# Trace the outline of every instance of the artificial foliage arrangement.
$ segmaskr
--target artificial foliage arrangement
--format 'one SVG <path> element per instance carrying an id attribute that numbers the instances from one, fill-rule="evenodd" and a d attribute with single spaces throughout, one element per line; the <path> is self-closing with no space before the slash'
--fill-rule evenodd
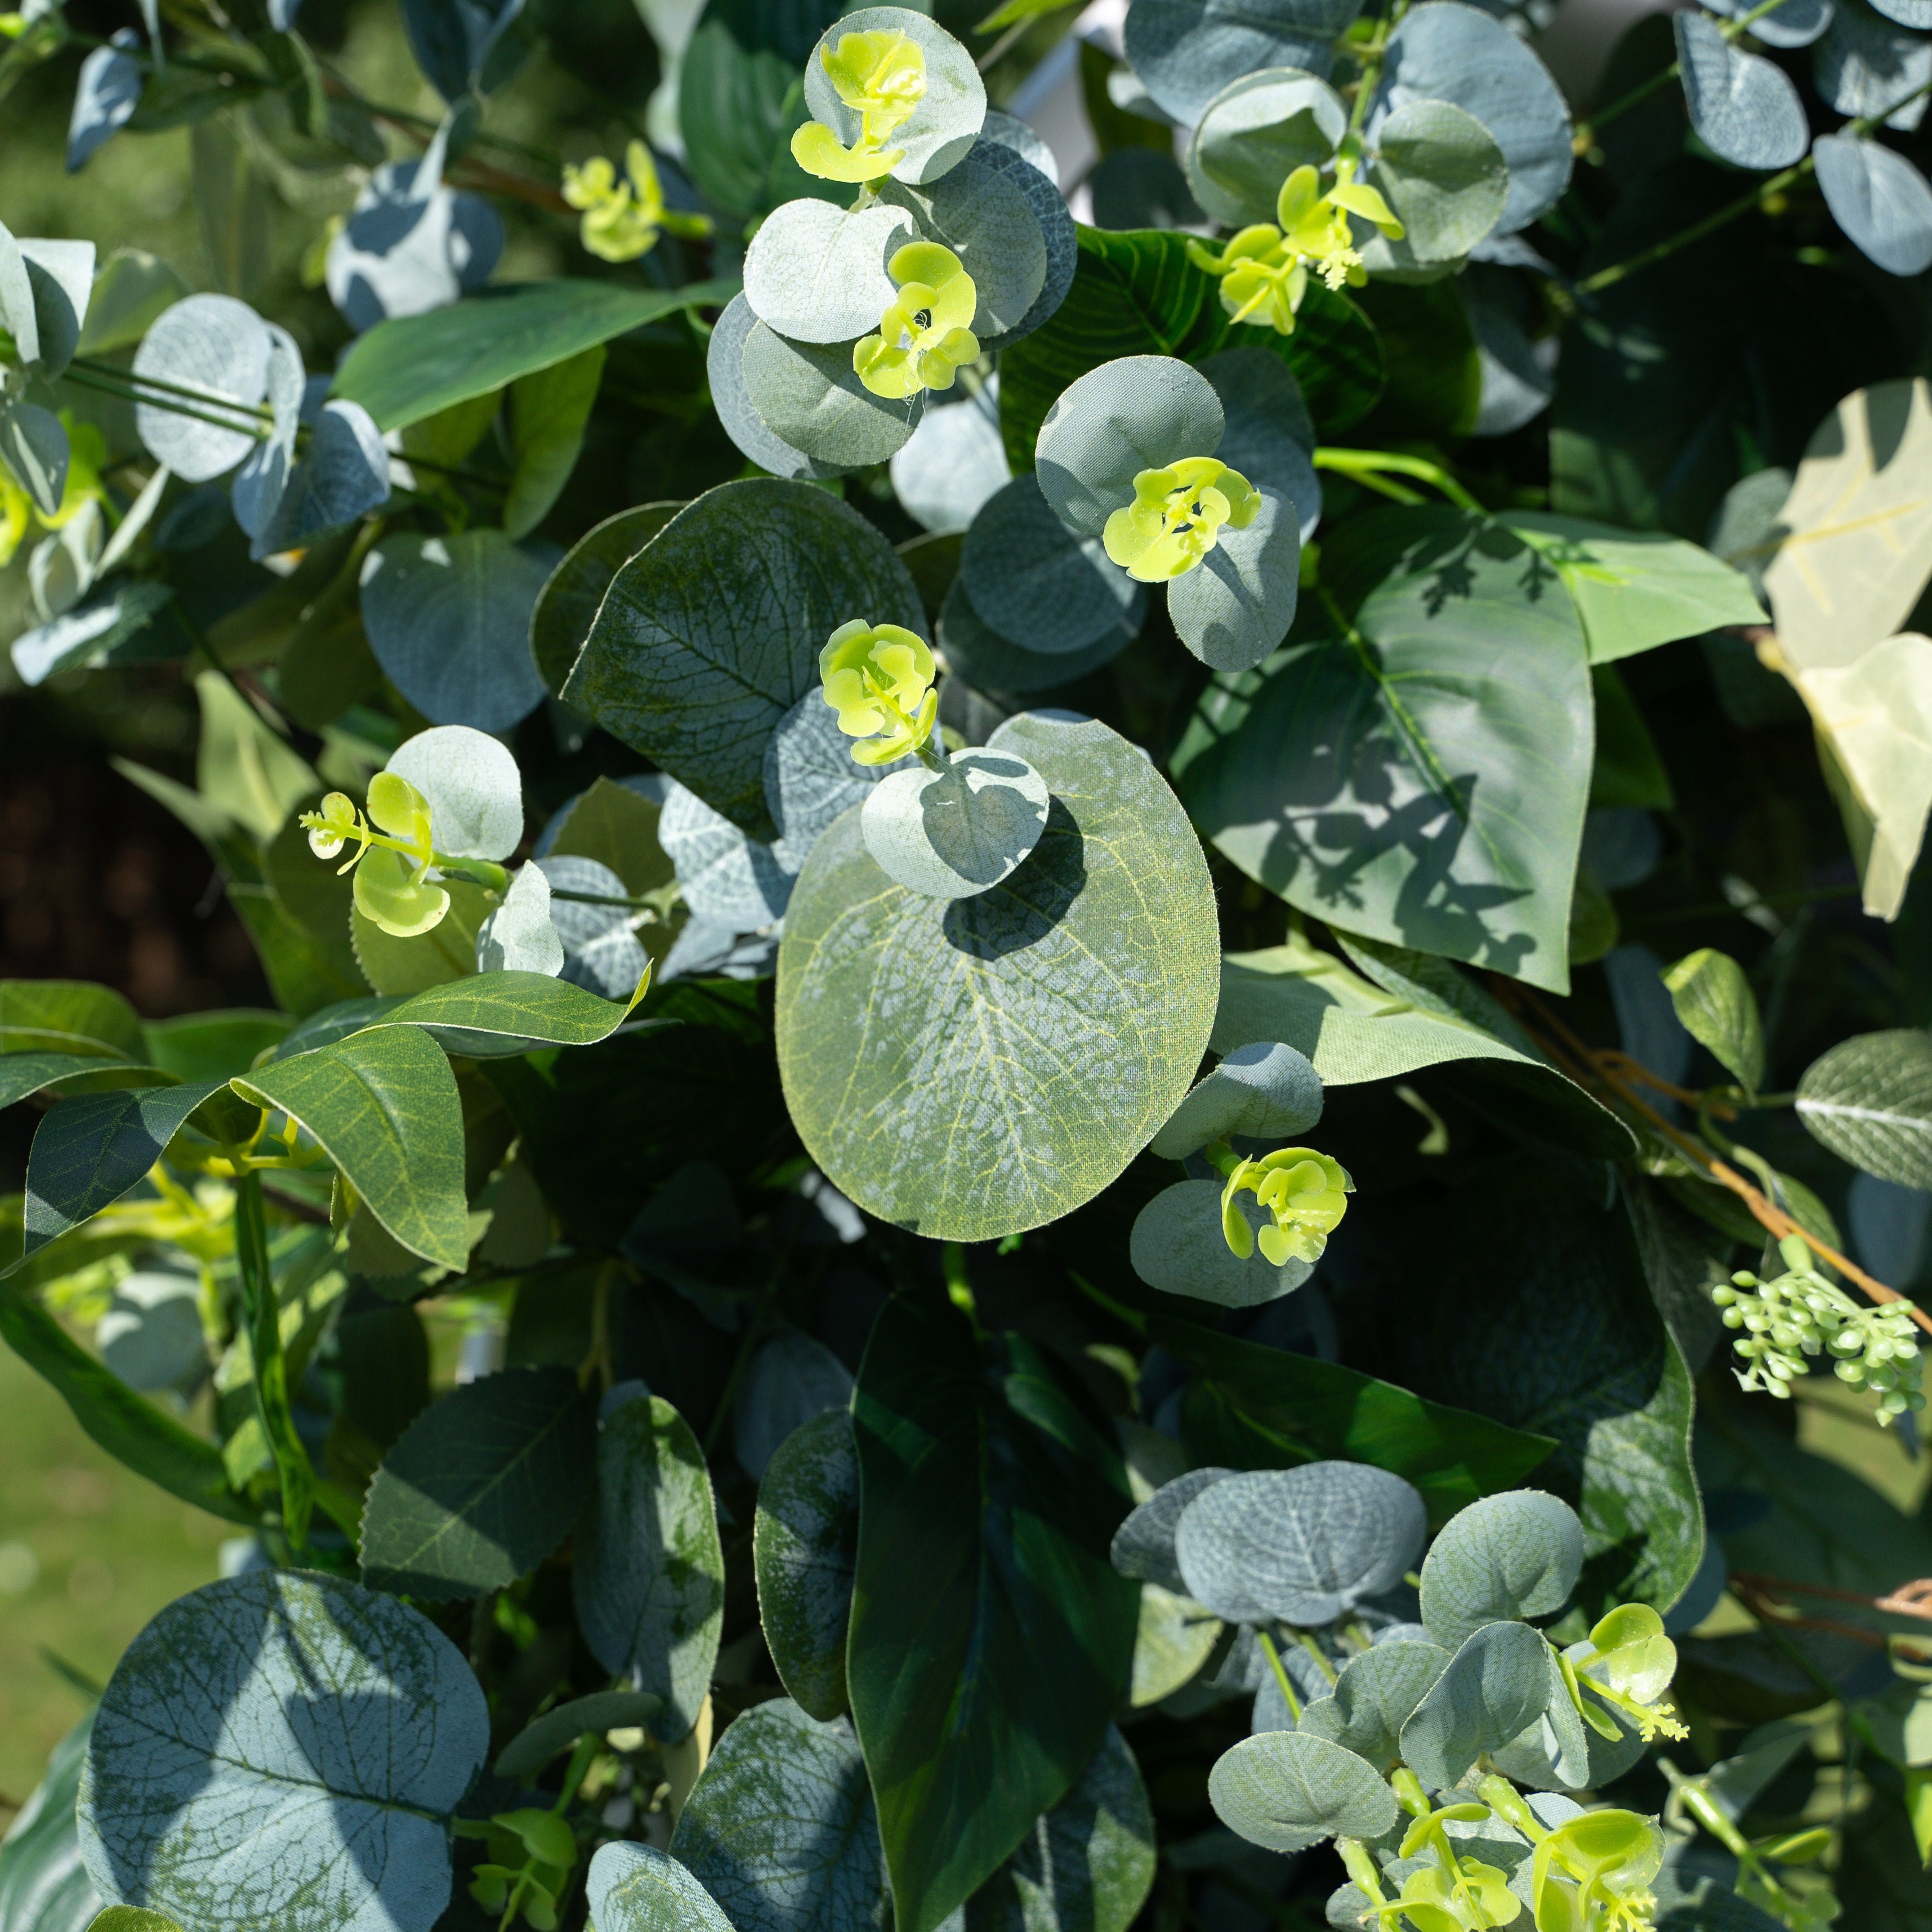
<path id="1" fill-rule="evenodd" d="M 1257 1932 L 1914 1931 L 1932 1922 L 1932 1528 L 1916 1479 L 1932 1250 L 1932 394 L 1925 0 L 1715 0 L 1633 28 L 1588 101 L 1568 100 L 1536 50 L 1546 14 L 1499 0 L 1194 0 L 837 10 L 830 0 L 148 0 L 124 24 L 32 0 L 0 20 L 0 95 L 71 98 L 64 164 L 190 128 L 208 264 L 0 230 L 0 611 L 16 682 L 76 715 L 123 687 L 195 708 L 194 765 L 117 764 L 204 844 L 255 946 L 272 1006 L 146 1018 L 104 985 L 0 982 L 0 1103 L 38 1109 L 21 1194 L 0 1204 L 0 1333 L 104 1447 L 169 1496 L 234 1526 L 221 1576 L 166 1607 L 131 1644 L 0 1848 L 0 1932 Z M 344 48 L 391 28 L 415 66 L 379 98 Z M 302 268 L 276 280 L 230 247 L 242 208 Z"/>

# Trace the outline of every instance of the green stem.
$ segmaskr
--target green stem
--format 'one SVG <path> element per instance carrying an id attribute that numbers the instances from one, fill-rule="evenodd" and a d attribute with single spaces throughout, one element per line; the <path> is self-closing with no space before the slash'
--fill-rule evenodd
<path id="1" fill-rule="evenodd" d="M 1412 476 L 1430 484 L 1460 508 L 1484 514 L 1484 506 L 1442 466 L 1428 460 L 1395 452 L 1321 446 L 1312 451 L 1313 466 L 1347 476 L 1399 500 L 1420 501 L 1420 498 L 1378 481 L 1377 472 L 1388 472 Z"/>
<path id="2" fill-rule="evenodd" d="M 250 1335 L 257 1417 L 278 1472 L 282 1493 L 284 1528 L 292 1552 L 299 1554 L 306 1547 L 315 1497 L 314 1472 L 295 1428 L 289 1396 L 286 1363 L 281 1345 L 279 1306 L 268 1257 L 265 1209 L 260 1176 L 250 1170 L 242 1173 L 236 1184 L 234 1224 L 237 1260 Z"/>
<path id="3" fill-rule="evenodd" d="M 1366 1844 L 1359 1839 L 1339 1836 L 1335 1844 L 1350 1879 L 1378 1908 L 1388 1904 L 1379 1872 Z"/>
<path id="4" fill-rule="evenodd" d="M 1522 1834 L 1534 1846 L 1548 1834 L 1547 1829 L 1515 1787 L 1500 1774 L 1491 1773 L 1483 1779 L 1478 1787 L 1479 1794 L 1496 1814 Z"/>
<path id="5" fill-rule="evenodd" d="M 1405 1810 L 1416 1819 L 1429 1816 L 1433 1808 L 1416 1774 L 1406 1766 L 1398 1766 L 1390 1774 L 1390 1782 L 1397 1798 Z"/>
<path id="6" fill-rule="evenodd" d="M 554 901 L 605 905 L 661 914 L 663 909 L 657 902 L 647 898 L 574 891 L 552 886 L 550 896 Z"/>
<path id="7" fill-rule="evenodd" d="M 1256 1634 L 1276 1680 L 1291 1719 L 1298 1723 L 1303 1707 L 1271 1637 L 1265 1628 L 1258 1628 Z"/>
<path id="8" fill-rule="evenodd" d="M 1580 157 L 1586 156 L 1595 145 L 1595 136 L 1600 130 L 1681 76 L 1681 63 L 1676 62 L 1634 88 L 1602 111 L 1577 126 L 1573 139 L 1573 152 Z M 1742 17 L 1720 23 L 1720 30 L 1726 40 L 1732 43 L 1742 37 L 1756 21 L 1786 4 L 1786 0 L 1761 0 L 1762 3 Z"/>

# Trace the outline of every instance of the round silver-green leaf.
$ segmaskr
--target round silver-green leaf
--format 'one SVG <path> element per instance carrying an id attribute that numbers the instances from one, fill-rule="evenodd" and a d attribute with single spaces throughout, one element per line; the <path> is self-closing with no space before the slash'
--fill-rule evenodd
<path id="1" fill-rule="evenodd" d="M 1278 1042 L 1257 1042 L 1234 1048 L 1192 1088 L 1151 1144 L 1151 1151 L 1166 1159 L 1181 1160 L 1213 1141 L 1233 1136 L 1282 1141 L 1294 1140 L 1313 1127 L 1322 1115 L 1324 1095 L 1321 1078 L 1304 1054 Z"/>
<path id="2" fill-rule="evenodd" d="M 1236 1256 L 1228 1245 L 1222 1228 L 1220 1182 L 1196 1178 L 1175 1183 L 1152 1198 L 1137 1216 L 1130 1238 L 1130 1262 L 1142 1281 L 1164 1293 L 1182 1294 L 1227 1307 L 1253 1307 L 1279 1298 L 1304 1284 L 1313 1271 L 1308 1263 L 1293 1258 L 1276 1268 L 1256 1248 L 1245 1258 Z M 1272 1217 L 1250 1194 L 1238 1197 L 1237 1205 L 1253 1232 L 1272 1224 Z"/>
<path id="3" fill-rule="evenodd" d="M 1126 624 L 1137 628 L 1144 606 L 1145 590 L 1108 560 L 1097 537 L 1078 535 L 1048 506 L 1034 474 L 1016 476 L 983 506 L 967 533 L 961 554 L 960 579 L 976 614 L 1002 635 L 1025 639 L 1028 648 L 1053 656 L 1085 652 Z"/>
<path id="4" fill-rule="evenodd" d="M 920 765 L 895 772 L 874 788 L 862 806 L 860 826 L 866 849 L 887 876 L 913 892 L 946 900 L 962 900 L 985 892 L 1012 874 L 1035 849 L 1046 826 L 1050 800 L 1046 782 L 1026 760 L 1005 751 L 968 749 L 954 754 L 943 772 Z"/>
<path id="5" fill-rule="evenodd" d="M 1763 171 L 1786 167 L 1804 156 L 1810 132 L 1801 98 L 1791 80 L 1770 60 L 1736 47 L 1710 16 L 1695 10 L 1676 15 L 1673 20 L 1684 95 L 1694 131 L 1715 154 L 1739 166 Z"/>
<path id="6" fill-rule="evenodd" d="M 680 888 L 693 915 L 740 933 L 760 930 L 782 916 L 790 893 L 791 878 L 770 845 L 755 841 L 686 788 L 674 782 L 667 795 L 659 823 L 659 841 L 676 867 Z"/>
<path id="7" fill-rule="evenodd" d="M 1126 59 L 1158 107 L 1183 127 L 1196 125 L 1211 102 L 1238 80 L 1260 70 L 1292 68 L 1325 75 L 1332 61 L 1334 44 L 1360 10 L 1360 0 L 1133 0 L 1124 32 Z"/>
<path id="8" fill-rule="evenodd" d="M 856 1560 L 859 1497 L 857 1460 L 849 1416 L 843 1408 L 826 1412 L 788 1436 L 772 1456 L 760 1483 L 752 1546 L 760 1624 L 781 1682 L 799 1705 L 813 1717 L 829 1720 L 848 1708 L 845 1654 Z"/>
<path id="9" fill-rule="evenodd" d="M 884 200 L 915 218 L 926 238 L 938 242 L 956 254 L 974 284 L 978 304 L 970 326 L 984 353 L 994 350 L 1016 337 L 1045 286 L 1048 268 L 1047 243 L 1030 198 L 996 144 L 979 144 L 944 176 L 923 189 L 889 183 L 882 191 Z M 864 325 L 866 331 L 878 326 L 877 314 Z"/>
<path id="10" fill-rule="evenodd" d="M 267 325 L 245 304 L 224 295 L 196 295 L 176 304 L 162 314 L 144 337 L 131 364 L 135 376 L 187 389 L 204 399 L 196 416 L 143 403 L 135 406 L 136 429 L 150 454 L 184 482 L 199 484 L 221 476 L 252 454 L 259 439 L 248 425 L 267 388 L 272 341 Z"/>
<path id="11" fill-rule="evenodd" d="M 1172 357 L 1142 356 L 1116 358 L 1081 376 L 1058 398 L 1044 419 L 1036 448 L 1036 475 L 1040 493 L 1063 523 L 1079 536 L 1100 538 L 1109 514 L 1135 501 L 1134 477 L 1144 470 L 1163 469 L 1179 459 L 1216 455 L 1226 427 L 1222 407 L 1212 384 L 1198 370 Z"/>
<path id="12" fill-rule="evenodd" d="M 741 364 L 747 400 L 774 436 L 817 463 L 836 469 L 861 467 L 889 460 L 909 439 L 923 409 L 923 392 L 904 399 L 878 396 L 865 387 L 854 370 L 850 342 L 823 346 L 794 341 L 759 322 L 746 337 Z"/>
<path id="13" fill-rule="evenodd" d="M 1000 728 L 986 748 L 1018 754 L 1040 772 L 1053 795 L 1047 826 L 1031 858 L 993 890 L 959 902 L 924 898 L 891 883 L 866 850 L 856 814 L 847 813 L 819 840 L 794 890 L 778 961 L 777 1029 L 780 1068 L 791 1118 L 819 1166 L 847 1196 L 878 1216 L 943 1239 L 990 1239 L 1059 1219 L 1113 1180 L 1172 1112 L 1210 1030 L 1220 974 L 1212 888 L 1196 836 L 1170 790 L 1143 754 L 1102 724 L 1021 716 Z"/>
<path id="14" fill-rule="evenodd" d="M 1413 1564 L 1426 1534 L 1426 1513 L 1419 1492 L 1400 1478 L 1364 1463 L 1328 1461 L 1286 1469 L 1253 1472 L 1213 1486 L 1187 1507 L 1176 1532 L 1176 1556 L 1190 1595 L 1227 1621 L 1257 1624 L 1277 1618 L 1308 1628 L 1330 1623 L 1363 1599 L 1392 1588 Z"/>
<path id="15" fill-rule="evenodd" d="M 1046 251 L 1045 277 L 1040 292 L 1018 323 L 995 336 L 980 338 L 982 352 L 996 351 L 1008 346 L 1040 326 L 1058 309 L 1070 288 L 1079 259 L 1076 227 L 1066 203 L 1060 193 L 1049 152 L 1044 169 L 1021 147 L 994 135 L 990 129 L 973 152 L 1016 186 L 1027 200 L 1041 232 Z"/>
<path id="16" fill-rule="evenodd" d="M 1166 1484 L 1127 1515 L 1115 1532 L 1110 1546 L 1110 1561 L 1123 1574 L 1154 1584 L 1176 1595 L 1185 1594 L 1186 1587 L 1174 1555 L 1174 1534 L 1182 1511 L 1204 1490 L 1237 1473 L 1227 1468 L 1210 1466 L 1191 1470 Z"/>
<path id="17" fill-rule="evenodd" d="M 1540 1718 L 1550 1702 L 1550 1648 L 1540 1632 L 1522 1622 L 1499 1622 L 1486 1625 L 1466 1640 L 1402 1730 L 1401 1756 L 1426 1783 L 1442 1790 L 1460 1783 L 1482 1754 L 1506 1744 Z"/>
<path id="18" fill-rule="evenodd" d="M 1819 185 L 1835 222 L 1863 254 L 1886 272 L 1898 276 L 1914 276 L 1932 265 L 1932 186 L 1911 160 L 1874 141 L 1838 134 L 1820 137 L 1813 145 Z"/>
<path id="19" fill-rule="evenodd" d="M 656 1847 L 632 1841 L 614 1840 L 602 1846 L 592 1859 L 586 1878 L 586 1894 L 592 1932 L 734 1932 L 734 1928 L 702 1884 L 678 1860 Z"/>
<path id="20" fill-rule="evenodd" d="M 1346 130 L 1348 107 L 1332 88 L 1312 74 L 1293 68 L 1268 68 L 1237 79 L 1208 104 L 1189 142 L 1184 165 L 1189 186 L 1204 211 L 1231 227 L 1274 220 L 1280 184 L 1298 166 L 1324 166 Z"/>
<path id="21" fill-rule="evenodd" d="M 1192 568 L 1168 582 L 1167 608 L 1178 636 L 1189 650 L 1212 670 L 1232 673 L 1250 669 L 1269 656 L 1285 640 L 1298 604 L 1301 536 L 1294 500 L 1267 485 L 1259 489 L 1260 507 L 1253 520 L 1241 529 L 1224 524 L 1214 548 Z"/>
<path id="22" fill-rule="evenodd" d="M 1323 502 L 1321 482 L 1310 458 L 1317 438 L 1297 381 L 1279 356 L 1258 347 L 1242 346 L 1220 352 L 1197 365 L 1216 390 L 1223 409 L 1226 428 L 1216 454 L 1219 459 L 1257 487 L 1269 487 L 1290 498 L 1294 505 L 1303 542 L 1312 538 L 1320 520 Z"/>
<path id="23" fill-rule="evenodd" d="M 1400 1755 L 1402 1729 L 1450 1660 L 1450 1652 L 1430 1643 L 1397 1641 L 1376 1644 L 1343 1664 L 1330 1694 L 1306 1706 L 1298 1727 L 1310 1735 L 1324 1737 L 1358 1754 L 1385 1775 Z"/>
<path id="24" fill-rule="evenodd" d="M 1423 1566 L 1420 1589 L 1423 1620 L 1437 1642 L 1454 1647 L 1486 1624 L 1498 1621 L 1548 1616 L 1562 1607 L 1576 1584 L 1586 1552 L 1582 1525 L 1570 1505 L 1541 1491 L 1516 1490 L 1484 1498 L 1459 1511 L 1438 1534 Z"/>
<path id="25" fill-rule="evenodd" d="M 985 88 L 972 53 L 927 15 L 897 7 L 861 8 L 845 14 L 826 31 L 806 62 L 803 86 L 809 111 L 850 147 L 862 131 L 860 116 L 838 98 L 821 56 L 847 34 L 877 31 L 902 32 L 920 46 L 926 65 L 926 91 L 910 116 L 889 136 L 887 146 L 904 151 L 904 158 L 891 169 L 892 178 L 902 182 L 925 183 L 939 178 L 964 157 L 980 133 L 988 109 Z"/>
<path id="26" fill-rule="evenodd" d="M 449 1901 L 452 1866 L 444 1820 L 484 1763 L 490 1724 L 482 1692 L 463 1655 L 426 1618 L 394 1598 L 314 1574 L 274 1569 L 212 1582 L 170 1605 L 145 1628 L 116 1667 L 96 1718 L 77 1803 L 82 1851 L 91 1879 L 104 1898 L 152 1910 L 210 1932 L 251 1932 L 270 1924 L 291 1932 L 429 1932 Z"/>
<path id="27" fill-rule="evenodd" d="M 1494 229 L 1508 205 L 1508 175 L 1502 148 L 1480 121 L 1462 108 L 1438 100 L 1412 100 L 1396 108 L 1381 122 L 1367 179 L 1382 192 L 1406 232 L 1399 241 L 1375 236 L 1398 267 L 1421 266 L 1460 261 Z"/>
<path id="28" fill-rule="evenodd" d="M 763 222 L 746 254 L 743 296 L 757 318 L 782 335 L 814 344 L 846 344 L 875 329 L 898 292 L 885 265 L 898 248 L 916 238 L 913 218 L 905 207 L 877 203 L 853 212 L 814 196 L 784 203 Z"/>
<path id="29" fill-rule="evenodd" d="M 730 441 L 753 463 L 778 478 L 818 480 L 840 473 L 838 466 L 822 464 L 787 443 L 766 424 L 751 401 L 742 366 L 746 341 L 760 320 L 742 292 L 734 296 L 714 326 L 706 352 L 707 379 L 714 408 Z"/>
<path id="30" fill-rule="evenodd" d="M 1272 1850 L 1298 1851 L 1336 1834 L 1360 1839 L 1378 1838 L 1394 1826 L 1399 1811 L 1393 1790 L 1366 1760 L 1325 1738 L 1297 1731 L 1270 1730 L 1241 1741 L 1222 1755 L 1210 1772 L 1209 1797 L 1217 1816 L 1240 1837 Z"/>

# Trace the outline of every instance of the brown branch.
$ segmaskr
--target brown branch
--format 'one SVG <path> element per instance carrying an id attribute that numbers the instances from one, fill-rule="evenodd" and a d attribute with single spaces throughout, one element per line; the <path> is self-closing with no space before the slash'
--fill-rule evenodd
<path id="1" fill-rule="evenodd" d="M 1796 1594 L 1858 1605 L 1864 1607 L 1932 1622 L 1932 1579 L 1918 1580 L 1902 1585 L 1883 1598 L 1835 1587 L 1806 1583 L 1749 1572 L 1734 1573 L 1730 1581 L 1742 1583 L 1770 1597 Z"/>

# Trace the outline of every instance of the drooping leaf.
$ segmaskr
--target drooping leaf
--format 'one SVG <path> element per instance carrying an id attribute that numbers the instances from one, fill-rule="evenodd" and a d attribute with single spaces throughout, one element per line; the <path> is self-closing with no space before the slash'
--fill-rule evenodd
<path id="1" fill-rule="evenodd" d="M 141 1022 L 124 998 L 106 987 L 80 980 L 0 980 L 0 1054 L 28 1052 L 49 1052 L 146 1061 L 148 1052 Z"/>
<path id="2" fill-rule="evenodd" d="M 1663 976 L 1678 1020 L 1750 1093 L 1756 1094 L 1765 1075 L 1765 1043 L 1756 1000 L 1742 968 L 1728 954 L 1705 947 L 1676 962 Z"/>
<path id="3" fill-rule="evenodd" d="M 102 1091 L 126 1087 L 162 1086 L 173 1084 L 173 1076 L 157 1067 L 105 1059 L 98 1055 L 52 1052 L 20 1052 L 0 1056 L 0 1106 L 7 1106 L 39 1093 L 64 1094 Z"/>
<path id="4" fill-rule="evenodd" d="M 724 304 L 736 290 L 730 281 L 700 282 L 671 291 L 565 279 L 508 287 L 428 313 L 381 322 L 358 338 L 336 372 L 332 394 L 362 404 L 382 431 L 403 428 L 569 359 L 612 338 L 683 309 Z"/>
<path id="5" fill-rule="evenodd" d="M 626 1022 L 635 1004 L 603 998 L 568 981 L 538 973 L 502 970 L 480 974 L 428 988 L 388 1007 L 366 1024 L 420 1027 L 448 1053 L 473 1059 L 520 1054 L 544 1046 L 587 1046 L 598 1043 Z M 643 1028 L 653 1023 L 646 1021 L 631 1023 Z"/>
<path id="6" fill-rule="evenodd" d="M 0 1925 L 14 1932 L 86 1932 L 104 1903 L 94 1887 L 81 1861 L 75 1815 L 76 1798 L 92 1719 L 91 1712 L 55 1745 L 43 1775 L 16 1817 L 0 1849 Z"/>
<path id="7" fill-rule="evenodd" d="M 1218 1817 L 1241 1838 L 1274 1851 L 1297 1852 L 1337 1833 L 1352 1838 L 1375 1839 L 1392 1828 L 1399 1814 L 1394 1792 L 1365 1759 L 1325 1738 L 1294 1731 L 1270 1731 L 1242 1740 L 1218 1759 L 1209 1777 L 1209 1797 Z"/>
<path id="8" fill-rule="evenodd" d="M 960 902 L 926 899 L 889 883 L 864 847 L 856 813 L 839 820 L 816 844 L 792 897 L 778 965 L 778 1048 L 790 1112 L 808 1148 L 836 1186 L 869 1212 L 946 1238 L 977 1240 L 1052 1221 L 1103 1187 L 1170 1115 L 1204 1042 L 1213 970 L 1211 891 L 1192 830 L 1148 760 L 1105 726 L 1026 716 L 1009 722 L 988 742 L 1024 757 L 1054 794 L 1047 827 L 1031 857 L 1000 885 Z M 880 1004 L 877 990 L 886 979 L 919 997 Z M 906 1071 L 923 1069 L 910 1096 Z"/>
<path id="9" fill-rule="evenodd" d="M 690 504 L 615 576 L 564 693 L 627 744 L 651 757 L 712 806 L 758 838 L 773 833 L 761 786 L 765 742 L 784 714 L 818 684 L 818 655 L 835 628 L 857 616 L 924 632 L 923 615 L 909 575 L 888 544 L 854 512 L 807 484 L 762 479 L 726 484 Z M 720 558 L 734 562 L 729 580 L 718 572 Z"/>
<path id="10" fill-rule="evenodd" d="M 776 1667 L 788 1693 L 809 1715 L 828 1721 L 846 1709 L 846 1652 L 857 1549 L 859 1496 L 858 1467 L 848 1412 L 842 1408 L 821 1414 L 787 1436 L 766 1468 L 758 1493 L 753 1544 L 760 1623 Z"/>
<path id="11" fill-rule="evenodd" d="M 424 1410 L 386 1456 L 369 1490 L 361 1530 L 362 1580 L 372 1588 L 435 1599 L 472 1596 L 508 1584 L 535 1567 L 560 1541 L 589 1491 L 594 1455 L 593 1405 L 568 1368 L 508 1369 L 460 1386 Z"/>
<path id="12" fill-rule="evenodd" d="M 1111 1444 L 1031 1344 L 1016 1336 L 980 1341 L 962 1316 L 944 1302 L 901 1297 L 880 1313 L 862 1365 L 853 1418 L 861 1474 L 861 1519 L 848 1661 L 851 1703 L 874 1789 L 902 1932 L 929 1932 L 1013 1852 L 1042 1810 L 1058 1803 L 1085 1771 L 1127 1686 L 1138 1592 L 1108 1564 L 1106 1542 L 1126 1504 Z"/>
<path id="13" fill-rule="evenodd" d="M 452 1867 L 445 1820 L 483 1763 L 489 1720 L 482 1690 L 461 1654 L 424 1617 L 394 1600 L 320 1574 L 269 1570 L 213 1582 L 171 1604 L 146 1626 L 119 1663 L 104 1696 L 87 1755 L 78 1804 L 82 1853 L 95 1886 L 105 1896 L 166 1912 L 184 1924 L 226 1930 L 274 1922 L 296 1932 L 429 1932 L 449 1900 Z"/>
<path id="14" fill-rule="evenodd" d="M 1580 1574 L 1585 1552 L 1582 1527 L 1569 1505 L 1540 1490 L 1514 1490 L 1482 1499 L 1450 1519 L 1432 1545 L 1421 1572 L 1422 1618 L 1438 1642 L 1453 1648 L 1486 1624 L 1507 1619 L 1549 1617 L 1563 1606 Z"/>
<path id="15" fill-rule="evenodd" d="M 670 1852 L 707 1889 L 737 1932 L 808 1932 L 831 1926 L 843 1932 L 886 1932 L 892 1916 L 878 1819 L 857 1738 L 844 1718 L 820 1723 L 785 1697 L 762 1703 L 736 1718 L 718 1742 L 677 1821 Z"/>
<path id="16" fill-rule="evenodd" d="M 664 1708 L 650 1726 L 659 1739 L 674 1743 L 690 1733 L 709 1689 L 724 1616 L 724 1563 L 705 1458 L 688 1425 L 669 1402 L 620 1384 L 608 1396 L 598 1424 L 596 1494 L 578 1539 L 572 1580 L 578 1622 L 586 1642 L 605 1668 L 662 1698 Z"/>
<path id="17" fill-rule="evenodd" d="M 1932 1192 L 1932 1034 L 1919 1029 L 1898 1029 L 1854 1036 L 1831 1048 L 1808 1067 L 1799 1082 L 1796 1106 L 1799 1118 L 1815 1138 L 1852 1165 L 1886 1180 Z"/>
<path id="18" fill-rule="evenodd" d="M 402 1025 L 365 1031 L 261 1068 L 232 1083 L 236 1092 L 263 1106 L 282 1108 L 314 1135 L 387 1232 L 412 1252 L 444 1267 L 461 1270 L 468 1253 L 461 1105 L 445 1053 L 420 1028 Z"/>

